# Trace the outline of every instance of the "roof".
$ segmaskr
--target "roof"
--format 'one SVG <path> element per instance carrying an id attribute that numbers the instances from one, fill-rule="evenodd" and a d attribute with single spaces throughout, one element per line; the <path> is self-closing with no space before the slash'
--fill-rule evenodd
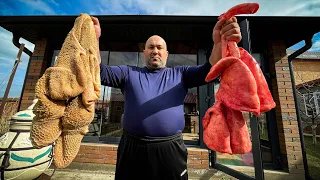
<path id="1" fill-rule="evenodd" d="M 316 84 L 320 85 L 320 78 L 316 79 L 315 79 L 311 81 L 306 82 L 296 85 L 296 88 L 300 88 L 304 86 L 305 85 L 311 85 Z"/>
<path id="2" fill-rule="evenodd" d="M 307 51 L 303 53 L 297 57 L 295 58 L 302 59 L 315 59 L 320 60 L 320 52 L 313 52 Z M 296 51 L 294 50 L 287 50 L 287 55 L 289 55 L 293 53 L 294 52 Z"/>
<path id="3" fill-rule="evenodd" d="M 184 100 L 184 103 L 191 103 L 195 104 L 197 101 L 197 95 L 192 93 L 187 93 L 187 94 Z M 123 94 L 118 94 L 112 93 L 110 99 L 110 101 L 119 102 L 124 102 L 124 98 Z"/>
<path id="4" fill-rule="evenodd" d="M 168 16 L 162 15 L 97 15 L 101 25 L 102 31 L 102 35 L 99 41 L 108 42 L 120 41 L 143 42 L 151 35 L 158 34 L 168 41 L 199 42 L 203 44 L 212 44 L 212 29 L 217 20 L 218 16 L 176 16 L 172 15 Z M 241 23 L 245 20 L 249 21 L 251 47 L 254 52 L 260 52 L 265 50 L 267 46 L 267 42 L 272 39 L 280 40 L 284 40 L 288 48 L 304 39 L 310 38 L 316 33 L 320 31 L 320 23 L 313 22 L 320 22 L 320 17 L 315 16 L 311 17 L 297 17 L 269 16 L 238 16 L 238 22 Z M 0 23 L 2 27 L 16 35 L 19 35 L 25 39 L 33 43 L 40 38 L 48 38 L 51 43 L 55 42 L 57 47 L 52 48 L 61 47 L 65 37 L 72 27 L 77 16 L 0 16 Z"/>

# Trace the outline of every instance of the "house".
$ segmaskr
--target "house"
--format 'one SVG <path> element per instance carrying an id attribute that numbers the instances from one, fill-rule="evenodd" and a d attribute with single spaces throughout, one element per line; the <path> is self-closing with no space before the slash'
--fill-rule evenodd
<path id="1" fill-rule="evenodd" d="M 301 124 L 297 117 L 292 87 L 290 69 L 288 61 L 292 56 L 287 55 L 286 49 L 302 40 L 306 40 L 306 45 L 310 45 L 311 37 L 320 30 L 320 23 L 320 17 L 274 17 L 252 16 L 241 16 L 237 18 L 241 28 L 243 38 L 239 45 L 253 54 L 259 64 L 266 78 L 277 106 L 272 110 L 263 114 L 260 118 L 266 123 L 258 125 L 264 129 L 259 133 L 257 121 L 246 114 L 253 144 L 253 151 L 244 155 L 232 155 L 220 154 L 210 150 L 206 147 L 203 141 L 201 121 L 207 109 L 214 103 L 215 93 L 219 85 L 218 81 L 196 88 L 190 89 L 189 92 L 196 96 L 196 103 L 185 103 L 186 115 L 190 116 L 190 125 L 194 123 L 197 128 L 185 134 L 188 151 L 188 167 L 198 169 L 215 168 L 242 179 L 246 177 L 243 173 L 239 173 L 243 168 L 238 169 L 234 167 L 244 167 L 254 170 L 256 178 L 263 178 L 263 170 L 281 171 L 298 179 L 304 179 L 307 168 L 305 161 L 304 146 L 301 138 L 302 134 Z M 123 64 L 139 66 L 143 66 L 142 48 L 147 38 L 155 33 L 161 36 L 167 41 L 169 53 L 168 66 L 182 65 L 197 65 L 207 62 L 212 48 L 212 28 L 217 21 L 217 17 L 207 16 L 169 16 L 126 15 L 122 16 L 98 16 L 102 30 L 102 35 L 100 39 L 100 46 L 102 62 L 107 65 L 118 65 Z M 47 68 L 53 65 L 55 57 L 59 51 L 66 35 L 72 27 L 76 16 L 1 16 L 0 21 L 2 27 L 13 33 L 13 43 L 19 48 L 19 38 L 23 38 L 35 44 L 34 52 L 24 50 L 30 57 L 19 107 L 21 111 L 29 106 L 34 98 L 34 92 L 35 84 Z M 97 118 L 94 122 L 99 122 L 99 133 L 92 134 L 85 136 L 78 155 L 74 161 L 90 163 L 98 163 L 115 164 L 117 144 L 121 135 L 121 129 L 117 129 L 123 112 L 123 101 L 119 100 L 121 92 L 112 88 L 108 93 L 104 108 L 109 110 L 104 110 L 105 118 Z M 106 155 L 101 159 L 101 151 Z M 107 122 L 109 126 L 101 126 Z M 304 48 L 297 53 L 303 53 Z"/>
<path id="2" fill-rule="evenodd" d="M 314 121 L 314 125 L 320 124 L 320 52 L 304 52 L 304 53 L 295 58 L 293 61 L 294 72 L 296 84 L 298 103 L 300 107 L 300 114 L 302 119 L 304 132 L 310 134 L 312 133 L 311 128 L 312 121 Z M 320 126 L 318 126 L 316 131 L 319 136 L 320 134 Z M 292 54 L 293 50 L 287 50 L 288 55 Z"/>

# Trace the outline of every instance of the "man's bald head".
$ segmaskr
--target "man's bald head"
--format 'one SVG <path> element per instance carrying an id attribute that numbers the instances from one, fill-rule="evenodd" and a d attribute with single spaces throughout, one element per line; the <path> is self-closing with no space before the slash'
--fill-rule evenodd
<path id="1" fill-rule="evenodd" d="M 167 50 L 167 46 L 165 41 L 161 36 L 157 35 L 152 35 L 154 36 L 149 37 L 146 42 L 145 45 L 145 49 L 147 45 L 156 41 L 162 44 L 165 48 L 165 50 Z"/>
<path id="2" fill-rule="evenodd" d="M 164 68 L 166 64 L 168 55 L 167 46 L 165 40 L 161 37 L 157 35 L 152 35 L 154 36 L 149 37 L 147 41 L 146 41 L 144 53 L 146 65 L 149 69 L 157 69 Z"/>

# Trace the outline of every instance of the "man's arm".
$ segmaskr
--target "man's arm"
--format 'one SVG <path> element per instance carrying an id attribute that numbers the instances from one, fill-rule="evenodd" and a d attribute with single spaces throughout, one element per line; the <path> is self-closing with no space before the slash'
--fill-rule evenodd
<path id="1" fill-rule="evenodd" d="M 226 19 L 222 19 L 218 21 L 213 29 L 212 37 L 213 39 L 214 44 L 209 60 L 209 62 L 199 66 L 190 67 L 192 66 L 186 67 L 186 68 L 183 73 L 184 82 L 186 85 L 186 87 L 190 88 L 200 86 L 206 84 L 205 79 L 211 68 L 213 66 L 222 58 L 221 38 L 225 38 L 226 40 L 235 41 L 236 43 L 240 42 L 242 37 L 241 36 L 240 28 L 235 17 L 232 18 L 227 20 Z"/>
<path id="2" fill-rule="evenodd" d="M 127 79 L 128 71 L 128 66 L 123 65 L 121 66 L 107 66 L 101 63 L 101 59 L 99 47 L 99 39 L 101 35 L 101 30 L 99 21 L 96 17 L 92 17 L 91 15 L 91 17 L 94 27 L 97 39 L 98 44 L 98 48 L 97 57 L 100 63 L 100 72 L 101 84 L 107 86 L 118 88 L 123 88 L 126 77 Z"/>
<path id="3" fill-rule="evenodd" d="M 213 66 L 222 58 L 221 47 L 221 42 L 216 43 L 218 44 L 214 44 L 209 60 L 210 64 Z"/>
<path id="4" fill-rule="evenodd" d="M 205 79 L 211 68 L 212 67 L 210 63 L 209 62 L 205 63 L 206 64 L 195 66 L 186 66 L 183 73 L 183 79 L 186 87 L 188 88 L 197 87 L 206 84 Z"/>
<path id="5" fill-rule="evenodd" d="M 202 65 L 196 66 L 188 66 L 184 72 L 184 81 L 186 85 L 187 88 L 197 87 L 198 86 L 204 85 L 208 82 L 205 82 L 205 79 L 211 68 L 213 66 L 221 59 L 221 47 L 220 43 L 222 42 L 219 42 L 213 46 L 212 52 L 208 62 Z"/>
<path id="6" fill-rule="evenodd" d="M 236 16 L 232 18 L 227 20 L 222 18 L 222 19 L 217 22 L 213 29 L 212 37 L 214 44 L 211 55 L 209 59 L 210 64 L 213 66 L 222 58 L 222 52 L 221 39 L 225 39 L 227 40 L 234 41 L 238 44 L 241 40 L 241 33 L 239 25 L 237 22 Z"/>
<path id="7" fill-rule="evenodd" d="M 101 63 L 100 66 L 100 71 L 101 85 L 118 88 L 123 88 L 125 81 L 128 75 L 128 66 L 123 65 L 119 66 L 107 66 Z"/>

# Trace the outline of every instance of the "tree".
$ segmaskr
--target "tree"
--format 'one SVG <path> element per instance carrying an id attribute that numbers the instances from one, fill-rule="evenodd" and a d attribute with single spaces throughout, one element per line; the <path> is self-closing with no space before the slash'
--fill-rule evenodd
<path id="1" fill-rule="evenodd" d="M 312 130 L 313 141 L 313 145 L 317 145 L 317 135 L 316 131 L 319 124 L 320 126 L 320 78 L 319 78 L 312 81 L 302 83 L 297 86 L 297 94 L 299 103 L 301 118 L 303 122 L 304 127 L 310 126 Z"/>

